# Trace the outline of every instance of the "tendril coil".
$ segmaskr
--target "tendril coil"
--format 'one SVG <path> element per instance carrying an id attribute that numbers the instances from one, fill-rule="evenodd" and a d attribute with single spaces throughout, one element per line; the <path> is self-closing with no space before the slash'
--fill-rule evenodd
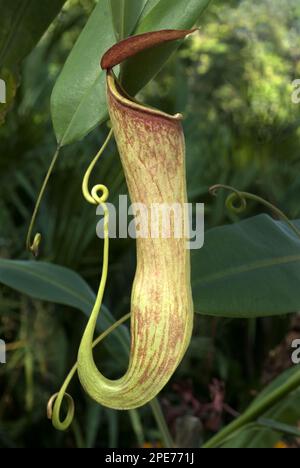
<path id="1" fill-rule="evenodd" d="M 102 301 L 106 283 L 108 270 L 109 242 L 109 232 L 108 228 L 109 222 L 109 214 L 106 202 L 109 196 L 109 190 L 104 184 L 97 184 L 89 191 L 89 183 L 91 175 L 96 164 L 108 145 L 113 135 L 113 130 L 110 131 L 103 145 L 91 163 L 85 174 L 82 184 L 82 192 L 84 197 L 90 204 L 102 206 L 104 214 L 104 248 L 102 274 L 94 310 L 96 309 L 99 315 L 102 304 Z M 75 406 L 73 398 L 67 391 L 69 385 L 77 371 L 77 362 L 71 369 L 62 386 L 59 392 L 53 395 L 50 399 L 47 406 L 47 417 L 52 420 L 52 424 L 57 430 L 64 431 L 69 428 L 74 418 L 75 410 Z M 124 322 L 129 319 L 131 313 L 129 313 L 116 322 L 107 330 L 98 337 L 93 343 L 92 348 L 96 347 L 104 338 Z M 61 408 L 64 400 L 67 404 L 66 415 L 62 421 L 61 417 Z"/>
<path id="2" fill-rule="evenodd" d="M 52 420 L 52 424 L 57 430 L 64 431 L 69 428 L 74 418 L 75 410 L 75 406 L 74 401 L 71 395 L 67 393 L 68 386 L 71 382 L 77 371 L 77 362 L 72 368 L 69 373 L 64 382 L 59 392 L 53 395 L 49 400 L 47 407 L 47 417 Z M 99 344 L 111 333 L 130 318 L 130 312 L 117 321 L 97 338 L 93 343 L 93 349 Z M 65 398 L 67 405 L 67 413 L 63 422 L 61 419 L 61 406 Z"/>
<path id="3" fill-rule="evenodd" d="M 296 235 L 300 238 L 300 231 L 295 225 L 287 216 L 283 211 L 263 198 L 254 194 L 248 192 L 240 191 L 237 189 L 227 185 L 219 184 L 211 187 L 210 186 L 209 193 L 214 196 L 217 196 L 220 190 L 226 190 L 231 192 L 226 199 L 225 204 L 226 208 L 231 212 L 235 214 L 241 214 L 246 210 L 247 206 L 247 201 L 250 200 L 254 201 L 263 205 L 278 216 L 279 219 L 285 222 Z"/>

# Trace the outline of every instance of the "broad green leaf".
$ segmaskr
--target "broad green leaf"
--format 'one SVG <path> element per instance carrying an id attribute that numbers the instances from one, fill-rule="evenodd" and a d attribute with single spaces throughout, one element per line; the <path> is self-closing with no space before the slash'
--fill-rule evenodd
<path id="1" fill-rule="evenodd" d="M 277 443 L 281 441 L 286 435 L 295 437 L 299 437 L 299 431 L 296 427 L 273 420 L 265 419 L 258 423 L 249 424 L 243 427 L 243 429 L 231 437 L 226 443 L 222 445 L 222 448 L 254 448 L 258 449 L 275 448 Z M 296 409 L 294 413 L 294 420 L 295 424 L 298 422 L 300 415 L 297 409 L 300 399 L 298 393 L 298 397 L 293 406 L 289 400 L 290 410 L 292 412 Z M 262 423 L 265 421 L 265 424 Z"/>
<path id="2" fill-rule="evenodd" d="M 136 34 L 163 29 L 189 29 L 193 27 L 209 4 L 211 0 L 160 0 L 160 2 L 154 2 L 154 7 L 143 17 L 134 33 Z M 167 44 L 160 46 L 144 52 L 128 60 L 124 65 L 122 71 L 122 81 L 126 91 L 133 95 L 145 86 L 160 70 L 164 64 L 175 50 L 179 47 L 182 41 L 176 41 L 175 43 Z"/>
<path id="3" fill-rule="evenodd" d="M 283 426 L 290 426 L 290 433 L 293 426 L 297 426 L 300 419 L 300 389 L 293 392 L 264 414 L 256 423 L 260 425 L 260 429 L 254 437 L 249 437 L 245 447 L 250 448 L 272 448 L 287 432 L 287 428 Z M 283 373 L 269 385 L 261 393 L 253 403 L 252 407 L 256 405 L 263 397 L 275 390 L 285 383 L 287 379 L 297 372 L 299 372 L 300 366 L 294 366 L 294 367 Z M 262 427 L 263 420 L 269 421 L 269 425 L 265 423 Z M 270 422 L 273 421 L 272 428 Z"/>
<path id="4" fill-rule="evenodd" d="M 300 307 L 300 240 L 285 223 L 277 221 L 266 215 L 260 215 L 235 224 L 212 229 L 206 232 L 204 248 L 192 252 L 192 284 L 196 311 L 203 314 L 216 316 L 245 318 L 278 315 L 296 312 Z"/>
<path id="5" fill-rule="evenodd" d="M 283 385 L 285 384 L 288 379 L 292 377 L 300 371 L 300 365 L 294 365 L 294 366 L 287 370 L 282 373 L 263 389 L 251 404 L 248 408 L 250 410 L 256 409 L 257 405 L 260 404 L 261 400 L 263 399 L 271 393 L 275 391 Z"/>
<path id="6" fill-rule="evenodd" d="M 105 85 L 105 74 L 100 67 L 100 60 L 105 51 L 116 42 L 112 21 L 109 0 L 101 0 L 95 8 L 69 56 L 53 90 L 51 101 L 51 110 L 53 123 L 57 141 L 62 146 L 79 140 L 107 118 L 106 94 Z"/>
<path id="7" fill-rule="evenodd" d="M 98 125 L 107 119 L 106 95 L 105 86 L 105 73 L 100 70 L 99 61 L 104 52 L 116 42 L 114 27 L 121 29 L 122 13 L 117 16 L 116 8 L 113 8 L 114 22 L 112 18 L 112 11 L 109 0 L 102 0 L 97 5 L 69 56 L 54 88 L 51 100 L 52 119 L 58 143 L 63 146 L 81 139 Z M 149 0 L 149 8 L 147 3 L 145 9 L 146 14 L 142 13 L 142 18 L 134 33 L 139 33 L 161 29 L 191 28 L 211 0 L 167 0 L 153 1 Z M 122 77 L 124 81 L 126 90 L 134 94 L 142 88 L 148 81 L 154 77 L 180 43 L 176 43 L 171 45 L 161 46 L 129 61 L 123 68 Z M 126 11 L 126 30 L 129 31 L 139 18 L 144 2 L 132 1 Z M 134 11 L 134 4 L 138 6 Z"/>
<path id="8" fill-rule="evenodd" d="M 42 36 L 61 9 L 66 0 L 13 0 L 15 1 L 0 0 L 0 68 L 4 66 L 8 68 L 17 64 L 26 57 Z"/>
<path id="9" fill-rule="evenodd" d="M 58 143 L 62 146 L 69 144 L 82 138 L 97 126 L 107 119 L 108 115 L 107 111 L 106 98 L 105 72 L 100 69 L 100 60 L 103 54 L 116 42 L 115 29 L 122 35 L 131 33 L 136 24 L 144 6 L 145 0 L 101 0 L 95 8 L 70 54 L 53 90 L 51 101 L 51 112 L 55 132 Z"/>
<path id="10" fill-rule="evenodd" d="M 117 39 L 120 40 L 131 35 L 144 8 L 148 0 L 110 0 L 110 4 L 112 13 L 112 18 Z"/>
<path id="11" fill-rule="evenodd" d="M 246 448 L 274 448 L 275 444 L 280 440 L 281 436 L 280 432 L 276 432 L 269 428 L 267 428 L 262 432 L 262 428 L 255 424 L 248 424 L 241 430 L 228 439 L 225 443 L 221 445 L 221 449 Z"/>
<path id="12" fill-rule="evenodd" d="M 222 448 L 272 448 L 287 433 L 296 435 L 297 430 L 296 426 L 300 418 L 300 390 L 297 390 L 289 395 L 264 414 L 256 423 L 252 423 L 245 426 L 240 430 L 235 433 L 222 444 Z M 253 409 L 262 399 L 285 383 L 294 373 L 299 372 L 299 366 L 296 366 L 284 372 L 262 391 L 247 410 Z"/>
<path id="13" fill-rule="evenodd" d="M 141 16 L 141 20 L 149 14 L 149 12 L 162 0 L 149 0 L 147 1 Z"/>
<path id="14" fill-rule="evenodd" d="M 89 317 L 95 301 L 95 294 L 81 277 L 73 271 L 63 267 L 44 262 L 26 261 L 17 261 L 0 259 L 0 283 L 10 287 L 22 293 L 37 299 L 70 306 L 80 310 L 88 317 Z M 111 354 L 117 358 L 122 364 L 126 362 L 126 357 L 129 350 L 129 334 L 125 326 L 121 326 L 103 342 Z M 115 320 L 107 308 L 103 305 L 98 324 L 98 329 L 101 333 L 113 324 Z"/>
<path id="15" fill-rule="evenodd" d="M 153 30 L 168 29 L 184 29 L 193 27 L 210 2 L 212 0 L 160 0 L 149 12 L 140 23 L 137 28 L 136 33 L 141 33 Z"/>
<path id="16" fill-rule="evenodd" d="M 41 300 L 51 300 L 51 302 L 63 304 L 71 306 L 81 310 L 89 314 L 91 305 L 93 305 L 94 293 L 82 279 L 79 275 L 65 268 L 48 263 L 31 261 L 16 261 L 0 259 L 0 282 L 14 288 L 21 292 Z"/>
<path id="17" fill-rule="evenodd" d="M 260 419 L 259 418 L 258 423 L 261 427 L 267 428 L 271 428 L 271 429 L 290 436 L 299 438 L 300 436 L 300 431 L 297 427 L 270 419 Z M 298 423 L 298 417 L 296 422 Z"/>

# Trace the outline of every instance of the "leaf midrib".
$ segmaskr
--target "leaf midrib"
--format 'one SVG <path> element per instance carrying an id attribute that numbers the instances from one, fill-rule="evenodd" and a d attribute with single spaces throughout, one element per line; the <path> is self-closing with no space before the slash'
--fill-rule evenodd
<path id="1" fill-rule="evenodd" d="M 60 141 L 58 139 L 58 143 L 59 147 L 63 147 L 66 145 L 65 141 L 66 141 L 72 129 L 73 123 L 77 119 L 77 115 L 78 115 L 80 111 L 82 106 L 85 102 L 87 96 L 89 95 L 96 85 L 98 80 L 104 72 L 100 70 L 98 74 L 92 84 L 85 92 L 82 97 L 82 98 L 77 106 L 72 118 L 69 123 Z"/>
<path id="2" fill-rule="evenodd" d="M 92 302 L 88 301 L 84 296 L 82 296 L 72 289 L 61 285 L 61 283 L 56 282 L 51 279 L 51 277 L 46 276 L 48 275 L 43 274 L 43 277 L 31 270 L 30 271 L 26 265 L 26 267 L 21 266 L 20 264 L 16 265 L 16 264 L 12 265 L 7 263 L 5 263 L 5 268 L 6 268 L 17 271 L 25 271 L 28 276 L 30 275 L 35 278 L 37 278 L 42 281 L 48 282 L 51 285 L 57 288 L 70 294 L 75 298 L 79 299 L 80 300 L 87 305 L 91 306 Z"/>
<path id="3" fill-rule="evenodd" d="M 193 285 L 208 283 L 210 283 L 216 280 L 236 275 L 237 274 L 244 273 L 256 270 L 265 268 L 269 268 L 275 265 L 282 265 L 290 263 L 295 263 L 300 261 L 300 255 L 291 255 L 293 256 L 278 257 L 278 258 L 260 261 L 253 262 L 249 264 L 238 267 L 229 268 L 220 272 L 209 275 L 205 277 L 198 278 L 196 281 L 192 281 Z"/>

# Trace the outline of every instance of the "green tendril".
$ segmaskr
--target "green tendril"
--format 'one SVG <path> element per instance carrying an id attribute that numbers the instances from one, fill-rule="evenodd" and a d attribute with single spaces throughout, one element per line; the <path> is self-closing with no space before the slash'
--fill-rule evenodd
<path id="1" fill-rule="evenodd" d="M 113 132 L 111 129 L 103 145 L 89 166 L 83 179 L 82 186 L 82 192 L 85 199 L 90 203 L 94 205 L 101 205 L 104 212 L 104 246 L 103 265 L 101 279 L 96 301 L 93 311 L 97 311 L 97 316 L 100 312 L 107 278 L 108 270 L 109 244 L 109 214 L 106 202 L 109 195 L 109 190 L 105 185 L 99 184 L 94 186 L 90 192 L 89 187 L 89 182 L 93 169 L 106 148 L 112 137 Z M 71 370 L 68 375 L 59 392 L 50 398 L 47 409 L 48 418 L 52 420 L 52 424 L 57 430 L 64 431 L 69 428 L 74 418 L 75 408 L 73 398 L 67 393 L 67 389 L 70 383 L 77 371 L 77 362 Z M 92 345 L 92 349 L 99 343 L 111 332 L 117 327 L 129 318 L 130 314 L 128 314 L 118 321 L 98 338 Z M 61 421 L 61 406 L 65 398 L 67 405 L 67 413 L 65 419 Z"/>
<path id="2" fill-rule="evenodd" d="M 233 187 L 225 185 L 219 184 L 211 187 L 209 191 L 213 196 L 217 196 L 218 192 L 223 189 L 233 192 L 227 197 L 225 204 L 227 209 L 231 212 L 237 214 L 241 214 L 246 210 L 247 206 L 247 200 L 251 200 L 261 204 L 268 208 L 272 212 L 278 216 L 278 218 L 285 222 L 296 235 L 300 238 L 300 231 L 294 224 L 287 216 L 286 214 L 277 207 L 261 197 L 251 193 L 247 192 L 240 191 Z"/>
<path id="3" fill-rule="evenodd" d="M 110 131 L 103 145 L 91 163 L 84 176 L 82 184 L 82 192 L 85 199 L 90 203 L 95 205 L 104 203 L 107 199 L 109 195 L 109 191 L 105 185 L 99 184 L 93 187 L 93 188 L 90 192 L 89 187 L 89 182 L 91 174 L 96 164 L 108 145 L 113 135 L 113 130 Z M 97 196 L 99 191 L 102 191 L 102 197 Z"/>
<path id="4" fill-rule="evenodd" d="M 50 399 L 47 406 L 47 414 L 48 418 L 52 420 L 52 423 L 55 428 L 60 431 L 64 431 L 68 429 L 72 423 L 74 418 L 75 410 L 74 400 L 71 395 L 66 392 L 71 382 L 77 371 L 77 362 L 72 368 L 69 373 L 64 382 L 59 392 L 53 395 Z M 97 338 L 93 343 L 93 349 L 108 336 L 112 332 L 121 325 L 129 319 L 131 314 L 128 313 L 110 327 Z M 67 405 L 67 413 L 65 419 L 61 421 L 61 407 L 64 400 L 66 401 Z"/>
<path id="5" fill-rule="evenodd" d="M 44 180 L 36 203 L 30 223 L 26 239 L 26 249 L 38 258 L 42 237 L 41 233 L 36 233 L 32 241 L 32 236 L 34 227 L 40 206 L 48 183 L 60 153 L 60 147 L 58 147 L 54 155 Z M 105 186 L 99 185 L 93 188 L 91 194 L 88 189 L 88 184 L 90 176 L 98 160 L 106 148 L 114 132 L 111 130 L 105 142 L 89 167 L 83 180 L 83 192 L 84 196 L 89 203 L 96 204 L 100 204 L 102 199 L 107 199 L 109 194 L 107 189 Z M 103 191 L 103 195 L 99 198 L 98 194 L 99 189 Z"/>
<path id="6" fill-rule="evenodd" d="M 58 147 L 53 157 L 50 165 L 44 180 L 37 200 L 35 206 L 30 223 L 28 230 L 26 241 L 26 247 L 28 251 L 32 253 L 36 257 L 38 257 L 42 238 L 41 234 L 37 233 L 34 238 L 32 242 L 32 236 L 33 230 L 36 220 L 41 203 L 49 180 L 53 171 L 55 165 L 59 156 L 60 151 L 60 147 Z"/>

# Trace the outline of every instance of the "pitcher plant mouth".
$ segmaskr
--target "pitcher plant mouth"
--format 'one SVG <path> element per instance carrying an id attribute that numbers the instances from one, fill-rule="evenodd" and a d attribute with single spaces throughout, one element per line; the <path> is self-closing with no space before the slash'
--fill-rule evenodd
<path id="1" fill-rule="evenodd" d="M 180 114 L 170 115 L 162 111 L 144 105 L 128 95 L 116 78 L 112 70 L 113 66 L 145 49 L 167 41 L 181 39 L 193 31 L 159 31 L 129 38 L 114 46 L 106 53 L 101 62 L 103 68 L 107 69 L 107 102 L 112 129 L 103 147 L 90 165 L 83 182 L 83 194 L 90 203 L 101 205 L 104 211 L 104 253 L 101 280 L 96 302 L 82 338 L 78 353 L 78 361 L 72 372 L 78 371 L 78 377 L 86 393 L 98 403 L 111 408 L 124 410 L 133 409 L 144 405 L 156 397 L 172 376 L 180 363 L 190 342 L 193 326 L 193 305 L 190 273 L 190 252 L 186 247 L 186 237 L 178 238 L 172 223 L 170 237 L 164 238 L 160 232 L 158 238 L 137 238 L 136 245 L 137 253 L 136 272 L 131 295 L 131 344 L 128 369 L 119 380 L 108 380 L 98 369 L 93 358 L 94 335 L 107 280 L 109 247 L 107 198 L 109 194 L 106 186 L 98 185 L 89 192 L 89 178 L 93 168 L 107 145 L 111 135 L 114 134 L 132 204 L 142 203 L 146 206 L 176 204 L 183 208 L 187 202 L 185 162 L 185 143 Z M 66 392 L 72 375 L 70 374 L 55 401 L 52 416 L 53 423 L 57 429 L 65 429 L 73 418 L 74 406 Z M 60 407 L 64 396 L 68 396 L 69 412 L 64 422 L 60 422 Z"/>
<path id="2" fill-rule="evenodd" d="M 183 116 L 181 113 L 177 113 L 174 115 L 166 113 L 160 110 L 140 102 L 134 98 L 128 95 L 115 75 L 112 69 L 107 69 L 107 86 L 108 92 L 111 96 L 114 99 L 124 106 L 130 109 L 142 112 L 153 116 L 157 116 L 168 120 L 181 121 L 183 120 Z"/>

